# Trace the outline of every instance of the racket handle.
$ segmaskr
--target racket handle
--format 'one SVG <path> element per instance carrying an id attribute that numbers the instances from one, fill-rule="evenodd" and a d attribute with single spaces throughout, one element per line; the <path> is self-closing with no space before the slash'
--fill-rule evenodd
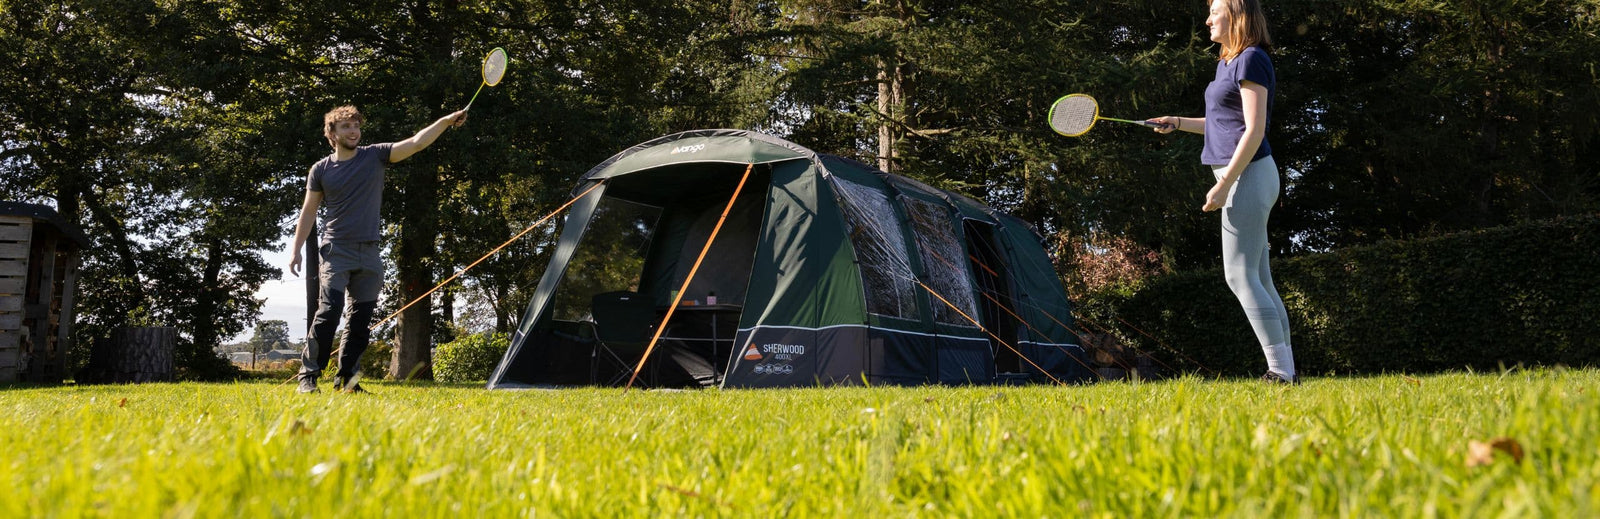
<path id="1" fill-rule="evenodd" d="M 1157 130 L 1178 130 L 1178 125 L 1163 125 L 1163 123 L 1151 122 L 1148 120 L 1139 120 L 1111 119 L 1117 122 L 1134 123 L 1134 125 L 1141 125 L 1141 127 L 1152 128 L 1157 128 Z"/>

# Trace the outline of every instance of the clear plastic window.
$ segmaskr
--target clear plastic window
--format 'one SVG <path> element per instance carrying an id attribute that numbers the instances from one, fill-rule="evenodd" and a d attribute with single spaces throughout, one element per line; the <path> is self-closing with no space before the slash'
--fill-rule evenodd
<path id="1" fill-rule="evenodd" d="M 924 282 L 950 305 L 935 298 L 931 303 L 936 322 L 968 326 L 975 326 L 963 313 L 975 320 L 978 316 L 973 292 L 974 282 L 966 266 L 968 258 L 956 232 L 960 224 L 953 212 L 947 206 L 911 197 L 900 197 L 911 221 L 924 271 Z"/>
<path id="2" fill-rule="evenodd" d="M 833 176 L 832 184 L 838 194 L 841 208 L 859 265 L 865 290 L 867 309 L 871 313 L 909 319 L 919 319 L 915 297 L 918 289 L 912 281 L 913 275 L 907 260 L 906 248 L 898 220 L 888 198 L 882 191 L 850 182 Z"/>
<path id="3" fill-rule="evenodd" d="M 591 301 L 594 295 L 614 291 L 637 291 L 651 241 L 655 234 L 661 212 L 660 208 L 609 197 L 599 203 L 554 295 L 553 318 L 572 322 L 589 318 Z"/>

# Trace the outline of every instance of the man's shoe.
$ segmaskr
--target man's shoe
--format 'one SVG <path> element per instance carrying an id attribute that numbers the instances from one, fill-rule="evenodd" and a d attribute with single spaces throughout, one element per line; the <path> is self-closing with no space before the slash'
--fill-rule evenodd
<path id="1" fill-rule="evenodd" d="M 336 387 L 338 392 L 349 394 L 371 394 L 359 385 L 359 373 L 350 377 L 336 377 Z"/>
<path id="2" fill-rule="evenodd" d="M 318 388 L 315 376 L 309 376 L 302 374 L 297 377 L 300 379 L 297 391 L 300 393 L 310 394 L 311 393 L 319 393 L 320 389 Z"/>
<path id="3" fill-rule="evenodd" d="M 1261 376 L 1259 380 L 1266 383 L 1282 385 L 1299 385 L 1300 381 L 1298 376 L 1286 379 L 1277 373 L 1269 371 Z"/>

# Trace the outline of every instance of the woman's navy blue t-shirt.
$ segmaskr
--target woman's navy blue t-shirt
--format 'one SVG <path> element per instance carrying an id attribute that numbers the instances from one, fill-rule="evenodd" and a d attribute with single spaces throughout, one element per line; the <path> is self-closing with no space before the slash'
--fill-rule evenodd
<path id="1" fill-rule="evenodd" d="M 1260 48 L 1252 46 L 1245 49 L 1230 62 L 1219 60 L 1215 79 L 1207 87 L 1205 95 L 1205 141 L 1201 159 L 1204 165 L 1227 165 L 1246 129 L 1241 96 L 1241 81 L 1246 80 L 1263 85 L 1268 92 L 1266 121 L 1270 128 L 1272 108 L 1275 96 L 1276 82 L 1275 72 L 1268 54 Z M 1264 135 L 1262 141 L 1252 161 L 1271 155 L 1271 149 Z"/>

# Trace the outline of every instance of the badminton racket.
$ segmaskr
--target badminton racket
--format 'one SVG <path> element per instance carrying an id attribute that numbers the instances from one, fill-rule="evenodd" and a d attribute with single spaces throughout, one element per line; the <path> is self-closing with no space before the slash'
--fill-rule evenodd
<path id="1" fill-rule="evenodd" d="M 1098 116 L 1098 103 L 1093 97 L 1086 94 L 1076 93 L 1064 96 L 1053 103 L 1048 116 L 1051 128 L 1059 134 L 1070 137 L 1080 136 L 1088 132 L 1099 119 L 1140 125 L 1153 128 L 1169 127 L 1172 125 L 1141 121 Z"/>
<path id="2" fill-rule="evenodd" d="M 482 74 L 483 82 L 468 104 L 463 110 L 468 110 L 485 86 L 495 86 L 500 82 L 506 71 L 508 63 L 505 51 L 498 47 L 488 53 L 484 60 L 482 67 Z"/>

